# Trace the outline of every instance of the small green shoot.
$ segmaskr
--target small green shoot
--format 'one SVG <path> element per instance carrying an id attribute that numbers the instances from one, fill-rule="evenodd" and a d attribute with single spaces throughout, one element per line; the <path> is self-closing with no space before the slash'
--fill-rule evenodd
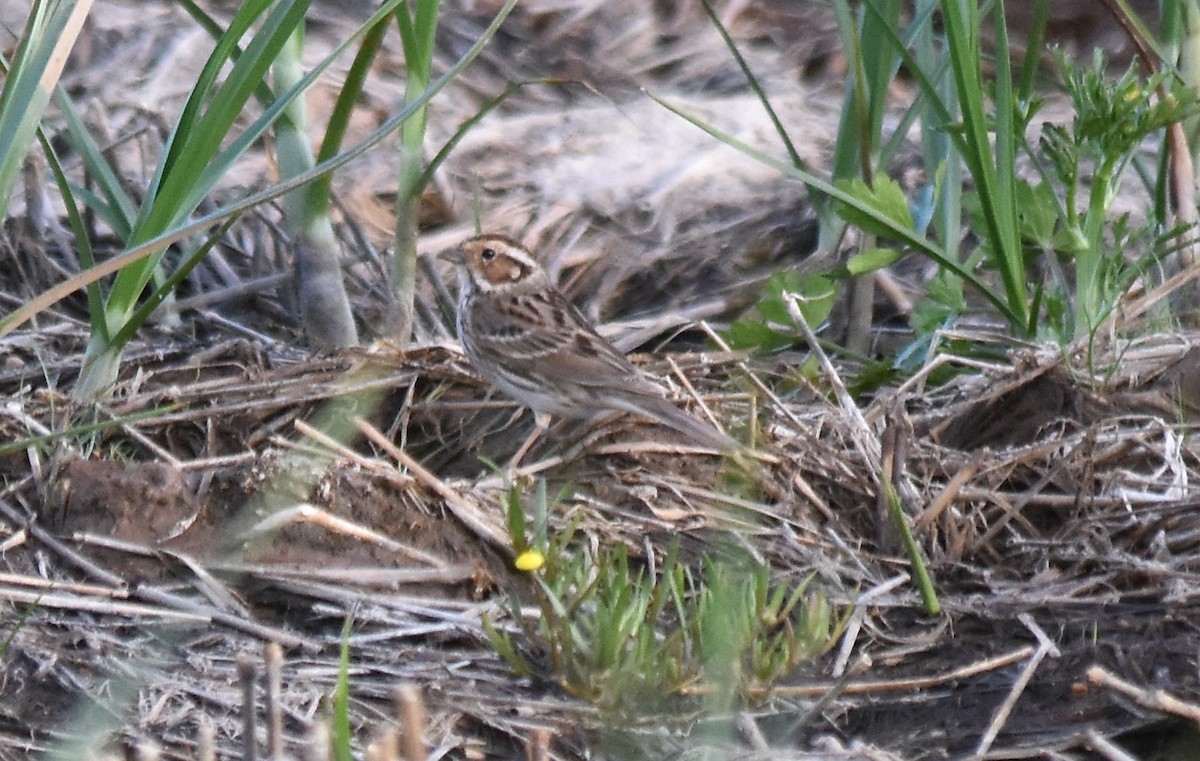
<path id="1" fill-rule="evenodd" d="M 421 104 L 400 129 L 400 173 L 397 194 L 395 248 L 392 263 L 392 284 L 398 309 L 396 335 L 402 345 L 410 339 L 413 326 L 417 257 L 416 244 L 424 163 L 424 146 L 427 121 L 427 107 Z M 411 0 L 397 7 L 395 15 L 400 32 L 407 75 L 405 91 L 405 106 L 409 105 L 428 88 L 431 78 L 440 0 Z"/>
<path id="2" fill-rule="evenodd" d="M 96 420 L 92 422 L 75 425 L 65 429 L 45 434 L 35 435 L 0 444 L 0 458 L 31 447 L 40 447 L 64 439 L 82 439 L 106 431 L 135 423 L 144 420 L 158 418 L 177 409 L 174 405 L 137 412 L 108 420 Z"/>
<path id="3" fill-rule="evenodd" d="M 1105 59 L 1098 51 L 1089 66 L 1078 65 L 1060 55 L 1066 89 L 1076 112 L 1070 128 L 1048 123 L 1043 128 L 1039 146 L 1048 160 L 1047 181 L 1022 191 L 1038 210 L 1022 219 L 1021 232 L 1032 242 L 1068 257 L 1075 264 L 1074 283 L 1070 312 L 1063 315 L 1065 319 L 1052 325 L 1063 342 L 1090 336 L 1118 302 L 1129 282 L 1124 235 L 1131 232 L 1120 218 L 1113 220 L 1110 215 L 1125 169 L 1133 159 L 1141 142 L 1148 136 L 1197 112 L 1195 94 L 1177 86 L 1163 99 L 1156 91 L 1172 82 L 1171 75 L 1163 71 L 1142 82 L 1133 64 L 1115 81 L 1107 76 Z M 1051 186 L 1051 182 L 1062 194 L 1061 200 Z"/>
<path id="4" fill-rule="evenodd" d="M 353 757 L 351 728 L 350 723 L 349 694 L 350 637 L 353 625 L 353 618 L 349 614 L 345 620 L 342 631 L 337 678 L 332 703 L 332 719 L 331 750 L 334 761 L 352 761 Z"/>
<path id="5" fill-rule="evenodd" d="M 26 605 L 19 616 L 13 621 L 11 627 L 0 644 L 0 659 L 5 658 L 15 638 L 28 620 L 37 609 L 39 603 L 36 601 Z"/>

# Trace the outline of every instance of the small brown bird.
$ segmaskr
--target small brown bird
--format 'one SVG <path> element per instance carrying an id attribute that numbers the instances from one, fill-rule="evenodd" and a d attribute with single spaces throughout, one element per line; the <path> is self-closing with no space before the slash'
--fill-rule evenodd
<path id="1" fill-rule="evenodd" d="M 442 256 L 461 265 L 457 328 L 465 352 L 479 374 L 520 403 L 532 409 L 539 420 L 535 436 L 546 428 L 549 414 L 572 419 L 589 419 L 608 411 L 628 411 L 659 422 L 690 436 L 701 444 L 725 451 L 739 449 L 740 445 L 725 434 L 679 409 L 667 398 L 665 389 L 629 362 L 623 354 L 597 332 L 549 278 L 544 270 L 518 242 L 500 235 L 480 235 Z M 530 438 L 513 459 L 518 461 L 534 440 Z"/>

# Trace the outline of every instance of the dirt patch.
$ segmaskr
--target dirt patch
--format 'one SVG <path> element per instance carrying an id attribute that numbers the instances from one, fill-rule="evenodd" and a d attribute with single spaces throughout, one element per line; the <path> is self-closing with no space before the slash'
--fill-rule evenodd
<path id="1" fill-rule="evenodd" d="M 57 492 L 59 505 L 41 516 L 58 532 L 68 535 L 78 532 L 88 532 L 138 544 L 159 545 L 178 537 L 195 524 L 203 509 L 179 468 L 166 463 L 144 462 L 126 462 L 74 459 L 63 464 L 54 487 Z"/>
<path id="2" fill-rule="evenodd" d="M 205 499 L 200 498 L 177 466 L 155 463 L 70 460 L 62 466 L 55 487 L 62 499 L 57 513 L 42 516 L 61 537 L 100 537 L 143 549 L 149 556 L 160 550 L 185 553 L 204 563 L 259 563 L 281 568 L 400 568 L 413 565 L 413 558 L 436 558 L 439 565 L 473 567 L 477 585 L 488 578 L 508 576 L 508 563 L 447 514 L 412 494 L 413 484 L 398 486 L 394 480 L 366 473 L 348 464 L 335 465 L 307 480 L 296 465 L 289 474 L 265 461 L 246 470 L 204 474 L 210 480 Z M 144 574 L 148 568 L 163 566 L 125 555 L 126 564 L 108 565 L 121 574 Z"/>

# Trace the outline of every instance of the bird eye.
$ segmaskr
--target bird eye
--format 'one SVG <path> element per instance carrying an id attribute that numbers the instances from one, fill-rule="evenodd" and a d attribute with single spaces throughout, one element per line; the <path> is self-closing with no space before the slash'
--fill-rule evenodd
<path id="1" fill-rule="evenodd" d="M 489 247 L 482 250 L 480 254 L 481 258 L 485 261 L 490 261 L 494 259 L 498 255 L 495 249 Z"/>

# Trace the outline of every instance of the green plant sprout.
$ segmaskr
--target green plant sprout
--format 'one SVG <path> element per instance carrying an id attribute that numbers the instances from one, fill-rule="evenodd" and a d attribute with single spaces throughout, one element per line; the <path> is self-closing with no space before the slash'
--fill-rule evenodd
<path id="1" fill-rule="evenodd" d="M 1039 145 L 1049 164 L 1045 181 L 1037 186 L 1022 185 L 1023 209 L 1030 210 L 1022 217 L 1021 236 L 1044 250 L 1060 253 L 1075 264 L 1073 293 L 1069 294 L 1069 310 L 1055 310 L 1052 324 L 1062 342 L 1090 336 L 1112 309 L 1143 265 L 1125 260 L 1131 236 L 1149 233 L 1149 229 L 1129 230 L 1127 219 L 1110 219 L 1124 173 L 1145 138 L 1195 113 L 1196 99 L 1190 88 L 1176 87 L 1169 89 L 1166 99 L 1155 96 L 1160 86 L 1172 84 L 1173 76 L 1163 71 L 1142 82 L 1132 64 L 1115 82 L 1105 75 L 1106 61 L 1098 50 L 1089 66 L 1077 65 L 1061 54 L 1058 59 L 1075 115 L 1069 127 L 1047 123 L 1043 127 Z M 1061 189 L 1062 197 L 1053 191 L 1050 182 Z"/>
<path id="2" fill-rule="evenodd" d="M 495 650 L 516 673 L 529 676 L 544 675 L 547 667 L 566 693 L 596 705 L 610 717 L 643 718 L 683 710 L 727 710 L 734 701 L 754 702 L 769 694 L 770 688 L 798 666 L 830 648 L 845 623 L 822 593 L 811 588 L 812 574 L 795 584 L 777 582 L 766 565 L 727 559 L 703 558 L 698 576 L 679 560 L 679 543 L 674 541 L 653 573 L 632 560 L 624 547 L 600 548 L 593 553 L 576 542 L 577 521 L 566 530 L 545 539 L 545 566 L 530 573 L 539 614 L 536 620 L 524 619 L 514 595 L 506 607 L 515 628 L 501 628 L 488 617 L 483 625 Z M 525 509 L 509 493 L 509 526 L 526 532 L 526 538 L 513 537 L 515 549 L 529 546 L 528 521 L 513 516 Z M 532 512 L 536 515 L 546 507 L 544 485 L 535 496 Z"/>

